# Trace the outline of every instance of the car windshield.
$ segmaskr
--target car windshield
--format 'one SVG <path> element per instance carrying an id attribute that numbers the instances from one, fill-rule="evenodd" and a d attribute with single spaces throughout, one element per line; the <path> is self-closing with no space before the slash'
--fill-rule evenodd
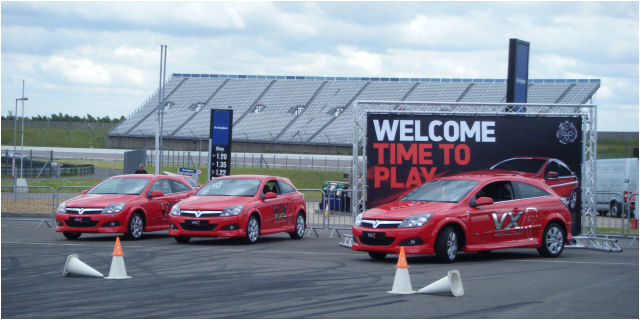
<path id="1" fill-rule="evenodd" d="M 466 196 L 480 181 L 468 180 L 450 180 L 437 180 L 429 182 L 416 189 L 400 200 L 405 201 L 418 201 L 441 202 L 458 202 Z"/>
<path id="2" fill-rule="evenodd" d="M 212 180 L 200 189 L 196 194 L 199 196 L 253 196 L 256 194 L 262 180 L 254 179 L 237 179 L 229 178 L 227 179 L 216 179 Z"/>
<path id="3" fill-rule="evenodd" d="M 98 184 L 92 188 L 86 193 L 90 194 L 140 194 L 144 189 L 151 179 L 145 178 L 112 178 L 103 181 Z"/>
<path id="4" fill-rule="evenodd" d="M 523 172 L 534 173 L 538 172 L 547 160 L 541 159 L 514 158 L 516 159 L 508 159 L 501 162 L 497 164 L 490 168 L 496 170 L 503 170 Z"/>

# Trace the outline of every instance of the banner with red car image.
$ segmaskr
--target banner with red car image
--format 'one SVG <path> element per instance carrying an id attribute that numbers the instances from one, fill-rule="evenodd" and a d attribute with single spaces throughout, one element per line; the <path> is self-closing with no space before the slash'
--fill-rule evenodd
<path id="1" fill-rule="evenodd" d="M 556 193 L 570 201 L 570 207 L 574 217 L 574 222 L 578 222 L 580 210 L 580 188 L 582 162 L 582 117 L 560 116 L 539 116 L 508 115 L 498 116 L 444 115 L 368 113 L 367 118 L 367 208 L 372 208 L 396 199 L 411 190 L 435 178 L 473 171 L 491 174 L 518 174 L 538 179 L 548 184 Z"/>

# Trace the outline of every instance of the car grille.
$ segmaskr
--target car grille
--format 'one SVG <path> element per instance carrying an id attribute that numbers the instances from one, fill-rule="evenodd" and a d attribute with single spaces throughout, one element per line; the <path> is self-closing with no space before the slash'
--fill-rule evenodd
<path id="1" fill-rule="evenodd" d="M 84 218 L 83 217 L 81 221 L 76 221 L 76 218 L 70 218 L 65 221 L 66 225 L 70 227 L 84 228 L 88 228 L 95 227 L 98 223 L 98 221 L 93 221 L 89 218 Z"/>
<path id="2" fill-rule="evenodd" d="M 209 222 L 205 220 L 186 220 L 185 222 L 181 224 L 181 226 L 183 230 L 196 231 L 209 231 L 214 230 L 217 226 L 217 224 L 209 224 Z M 194 224 L 193 221 L 198 221 L 198 224 Z"/>
<path id="3" fill-rule="evenodd" d="M 381 236 L 377 236 L 374 238 L 368 237 L 366 233 L 361 234 L 358 238 L 360 242 L 361 243 L 365 245 L 382 246 L 386 246 L 392 244 L 395 239 L 395 238 L 391 237 L 387 237 L 383 235 Z"/>
<path id="4" fill-rule="evenodd" d="M 396 221 L 374 220 L 362 220 L 361 225 L 362 227 L 378 229 L 394 229 L 398 227 L 401 223 L 401 221 Z"/>
<path id="5" fill-rule="evenodd" d="M 220 216 L 222 211 L 215 211 L 195 210 L 181 210 L 181 216 L 194 217 L 215 217 Z"/>
<path id="6" fill-rule="evenodd" d="M 103 209 L 104 208 L 66 208 L 66 209 L 65 213 L 70 214 L 98 214 L 102 213 Z"/>

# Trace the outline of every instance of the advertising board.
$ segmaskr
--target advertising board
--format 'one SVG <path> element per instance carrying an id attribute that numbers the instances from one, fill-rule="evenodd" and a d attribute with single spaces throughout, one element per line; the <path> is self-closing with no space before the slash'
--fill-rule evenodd
<path id="1" fill-rule="evenodd" d="M 580 206 L 580 186 L 582 167 L 582 118 L 570 116 L 531 117 L 515 114 L 506 116 L 446 115 L 396 113 L 367 113 L 367 180 L 366 207 L 372 208 L 396 199 L 411 190 L 433 179 L 465 172 L 488 174 L 518 174 L 542 180 L 550 186 L 555 192 L 571 201 L 570 208 L 579 220 Z"/>
<path id="2" fill-rule="evenodd" d="M 231 153 L 233 118 L 233 110 L 229 109 L 211 109 L 210 130 L 209 166 L 209 179 L 220 176 L 231 175 Z"/>

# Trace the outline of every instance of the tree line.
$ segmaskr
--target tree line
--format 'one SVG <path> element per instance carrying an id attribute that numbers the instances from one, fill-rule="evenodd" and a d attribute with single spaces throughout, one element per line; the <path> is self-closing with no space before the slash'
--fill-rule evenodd
<path id="1" fill-rule="evenodd" d="M 58 113 L 58 114 L 53 113 L 50 115 L 38 115 L 30 117 L 25 117 L 26 120 L 41 121 L 55 121 L 78 122 L 89 122 L 112 123 L 116 123 L 125 120 L 125 116 L 110 118 L 109 116 L 99 117 L 95 117 L 89 114 L 85 116 L 81 117 L 76 115 L 74 116 L 67 114 Z M 14 120 L 14 116 L 9 110 L 9 115 L 5 116 L 1 116 L 2 120 Z"/>

